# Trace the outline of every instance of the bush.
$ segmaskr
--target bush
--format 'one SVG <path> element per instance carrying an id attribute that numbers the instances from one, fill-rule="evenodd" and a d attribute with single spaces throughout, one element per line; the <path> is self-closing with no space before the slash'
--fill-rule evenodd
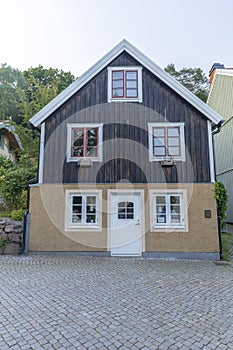
<path id="1" fill-rule="evenodd" d="M 21 221 L 23 220 L 25 212 L 25 209 L 17 209 L 19 210 L 14 210 L 10 213 L 10 217 L 12 220 Z"/>
<path id="2" fill-rule="evenodd" d="M 223 229 L 225 225 L 226 214 L 228 197 L 227 192 L 223 183 L 221 182 L 216 182 L 215 185 L 215 196 L 217 203 L 218 214 L 220 217 L 220 225 L 221 229 Z"/>

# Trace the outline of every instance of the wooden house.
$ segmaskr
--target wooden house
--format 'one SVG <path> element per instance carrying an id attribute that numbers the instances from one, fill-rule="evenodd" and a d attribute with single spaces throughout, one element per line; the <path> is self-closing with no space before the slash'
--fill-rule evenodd
<path id="1" fill-rule="evenodd" d="M 224 122 L 221 127 L 221 132 L 214 135 L 216 166 L 216 176 L 218 181 L 222 182 L 227 190 L 229 198 L 228 201 L 226 223 L 228 231 L 233 229 L 233 145 L 233 73 L 233 68 L 225 68 L 223 64 L 215 63 L 210 70 L 210 79 L 211 87 L 207 102 L 209 106 L 222 116 Z"/>
<path id="2" fill-rule="evenodd" d="M 41 129 L 38 183 L 30 186 L 30 211 L 31 219 L 29 247 L 30 251 L 68 252 L 106 256 L 129 256 L 206 259 L 219 259 L 219 240 L 217 228 L 216 203 L 214 197 L 214 183 L 215 179 L 211 125 L 217 125 L 221 120 L 220 116 L 176 81 L 130 43 L 124 39 L 92 67 L 31 119 L 33 125 Z"/>

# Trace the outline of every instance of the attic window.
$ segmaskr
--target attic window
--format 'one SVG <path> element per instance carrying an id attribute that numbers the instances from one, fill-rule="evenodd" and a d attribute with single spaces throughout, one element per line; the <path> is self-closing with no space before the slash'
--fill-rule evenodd
<path id="1" fill-rule="evenodd" d="M 129 101 L 127 102 L 133 101 L 142 102 L 142 67 L 108 67 L 108 102 L 117 101 Z"/>

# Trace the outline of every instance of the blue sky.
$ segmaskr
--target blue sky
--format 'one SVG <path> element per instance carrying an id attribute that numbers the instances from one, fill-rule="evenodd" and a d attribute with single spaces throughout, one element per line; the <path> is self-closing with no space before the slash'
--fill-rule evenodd
<path id="1" fill-rule="evenodd" d="M 207 75 L 209 70 L 214 62 L 224 63 L 226 67 L 233 67 L 233 48 L 232 44 L 233 24 L 232 18 L 233 10 L 233 0 L 227 0 L 122 0 L 112 1 L 104 0 L 0 0 L 0 11 L 1 15 L 0 28 L 1 32 L 0 51 L 0 63 L 6 63 L 21 70 L 40 65 L 71 71 L 77 78 L 114 46 L 124 38 L 128 40 L 145 54 L 162 67 L 172 62 L 179 68 L 186 67 L 201 67 Z"/>

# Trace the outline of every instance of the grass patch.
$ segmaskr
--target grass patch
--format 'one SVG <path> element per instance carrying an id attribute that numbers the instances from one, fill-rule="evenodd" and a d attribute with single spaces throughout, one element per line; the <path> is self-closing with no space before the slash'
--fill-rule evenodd
<path id="1" fill-rule="evenodd" d="M 222 252 L 223 260 L 228 261 L 232 260 L 231 259 L 231 252 L 233 252 L 233 234 L 224 232 L 221 234 L 222 238 Z"/>

